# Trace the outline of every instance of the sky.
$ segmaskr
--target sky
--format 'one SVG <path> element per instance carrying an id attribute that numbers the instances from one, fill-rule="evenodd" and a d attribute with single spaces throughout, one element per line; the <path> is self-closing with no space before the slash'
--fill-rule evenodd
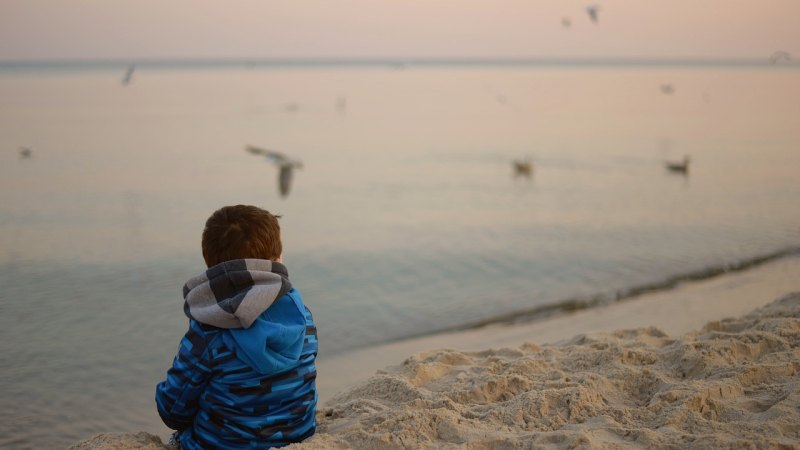
<path id="1" fill-rule="evenodd" d="M 591 23 L 585 9 L 590 2 L 569 0 L 168 0 L 0 0 L 0 60 L 227 58 L 358 58 L 463 57 L 525 58 L 536 57 L 765 58 L 779 49 L 800 57 L 800 0 L 601 0 L 598 24 Z M 563 17 L 572 21 L 569 29 L 562 25 Z"/>

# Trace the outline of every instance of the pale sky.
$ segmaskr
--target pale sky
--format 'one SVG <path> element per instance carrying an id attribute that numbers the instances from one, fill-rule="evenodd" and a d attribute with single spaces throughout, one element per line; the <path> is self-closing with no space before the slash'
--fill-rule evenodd
<path id="1" fill-rule="evenodd" d="M 107 59 L 323 57 L 554 57 L 765 58 L 777 50 L 785 50 L 800 58 L 800 0 L 615 0 L 599 1 L 551 0 L 69 0 L 0 0 L 0 60 L 73 59 Z M 598 24 L 591 23 L 584 8 L 593 2 L 602 5 Z M 563 17 L 571 18 L 572 26 L 565 29 L 561 23 Z"/>

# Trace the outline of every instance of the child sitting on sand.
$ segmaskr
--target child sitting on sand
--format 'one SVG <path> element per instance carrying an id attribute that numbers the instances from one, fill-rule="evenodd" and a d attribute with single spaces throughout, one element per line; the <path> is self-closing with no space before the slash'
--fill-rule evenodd
<path id="1" fill-rule="evenodd" d="M 315 413 L 317 398 L 315 385 L 317 344 L 315 324 L 298 291 L 291 286 L 286 268 L 282 263 L 282 247 L 277 217 L 262 209 L 252 206 L 237 205 L 224 207 L 213 213 L 207 221 L 202 236 L 202 251 L 208 270 L 187 282 L 183 289 L 184 313 L 189 317 L 189 330 L 181 341 L 177 355 L 165 381 L 157 384 L 156 403 L 159 414 L 166 425 L 175 430 L 182 449 L 244 449 L 278 447 L 301 441 L 314 434 L 316 426 Z"/>

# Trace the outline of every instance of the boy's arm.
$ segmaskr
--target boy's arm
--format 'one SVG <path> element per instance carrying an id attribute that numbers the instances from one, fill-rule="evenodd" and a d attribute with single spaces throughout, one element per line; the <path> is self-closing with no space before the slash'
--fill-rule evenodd
<path id="1" fill-rule="evenodd" d="M 166 380 L 158 384 L 156 390 L 156 401 L 158 412 L 164 423 L 171 429 L 182 430 L 191 426 L 199 407 L 199 398 L 207 384 L 211 373 L 211 366 L 208 347 L 205 334 L 197 322 L 192 320 L 188 331 L 181 341 L 178 353 L 174 359 L 172 368 L 168 370 Z"/>

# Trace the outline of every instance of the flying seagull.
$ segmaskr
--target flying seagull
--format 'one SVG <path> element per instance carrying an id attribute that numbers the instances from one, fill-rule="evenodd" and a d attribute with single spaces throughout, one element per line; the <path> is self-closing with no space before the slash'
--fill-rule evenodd
<path id="1" fill-rule="evenodd" d="M 135 70 L 135 65 L 130 65 L 132 66 L 129 66 L 121 82 L 123 86 L 124 85 L 128 85 L 131 82 L 133 74 Z"/>
<path id="2" fill-rule="evenodd" d="M 600 5 L 594 4 L 586 7 L 586 11 L 590 18 L 593 23 L 597 23 L 598 21 L 598 12 L 601 10 Z"/>
<path id="3" fill-rule="evenodd" d="M 688 174 L 689 169 L 689 165 L 690 159 L 688 155 L 686 155 L 681 162 L 669 161 L 665 162 L 665 168 L 669 171 L 675 173 Z"/>
<path id="4" fill-rule="evenodd" d="M 302 168 L 302 164 L 300 161 L 292 160 L 285 155 L 279 152 L 249 145 L 245 147 L 247 152 L 258 155 L 262 155 L 274 163 L 279 167 L 279 176 L 278 180 L 279 184 L 279 191 L 282 197 L 286 197 L 289 192 L 293 172 L 295 168 Z"/>

